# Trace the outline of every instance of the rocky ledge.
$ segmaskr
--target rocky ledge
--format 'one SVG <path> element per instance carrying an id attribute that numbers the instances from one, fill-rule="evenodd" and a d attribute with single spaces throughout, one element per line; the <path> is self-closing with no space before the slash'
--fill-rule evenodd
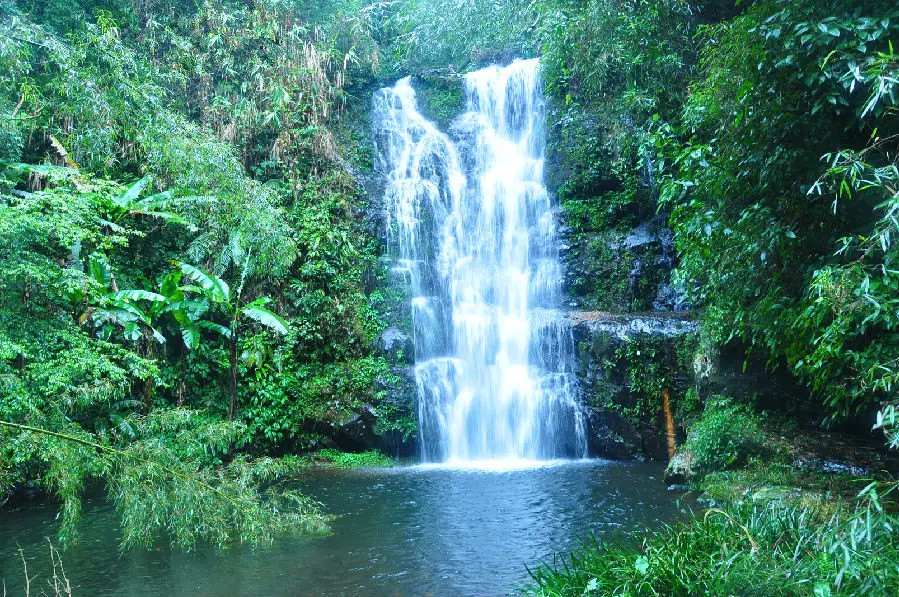
<path id="1" fill-rule="evenodd" d="M 587 415 L 590 455 L 620 460 L 645 457 L 662 461 L 668 457 L 664 423 L 657 408 L 644 412 L 645 396 L 634 386 L 635 370 L 638 376 L 643 366 L 641 350 L 651 351 L 653 363 L 668 363 L 669 375 L 681 388 L 670 388 L 673 393 L 693 383 L 692 363 L 681 363 L 679 347 L 694 337 L 700 325 L 684 313 L 619 314 L 595 311 L 575 311 L 568 314 L 572 322 L 579 381 Z"/>

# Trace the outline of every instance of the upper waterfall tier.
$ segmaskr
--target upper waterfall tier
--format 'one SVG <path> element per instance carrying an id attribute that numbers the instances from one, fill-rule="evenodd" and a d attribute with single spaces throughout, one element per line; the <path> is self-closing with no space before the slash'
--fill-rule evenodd
<path id="1" fill-rule="evenodd" d="M 374 125 L 380 170 L 385 174 L 390 246 L 398 271 L 406 277 L 411 290 L 419 405 L 419 425 L 423 459 L 430 461 L 463 461 L 493 459 L 542 459 L 586 454 L 584 427 L 577 400 L 572 365 L 573 345 L 570 323 L 559 312 L 561 274 L 552 201 L 543 183 L 544 110 L 537 60 L 517 60 L 507 67 L 491 66 L 465 76 L 466 111 L 454 121 L 449 137 L 419 113 L 409 78 L 374 94 Z"/>

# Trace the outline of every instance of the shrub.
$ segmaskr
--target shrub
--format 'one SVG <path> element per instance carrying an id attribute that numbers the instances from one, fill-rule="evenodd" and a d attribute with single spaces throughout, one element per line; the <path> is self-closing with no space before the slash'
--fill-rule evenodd
<path id="1" fill-rule="evenodd" d="M 393 463 L 390 458 L 376 450 L 372 450 L 359 453 L 354 453 L 344 452 L 334 449 L 324 449 L 312 454 L 313 458 L 326 460 L 330 461 L 330 466 L 334 468 L 346 469 L 355 468 L 382 468 L 391 467 Z"/>
<path id="2" fill-rule="evenodd" d="M 693 456 L 694 473 L 701 475 L 743 465 L 747 462 L 749 456 L 764 450 L 763 434 L 760 430 L 759 417 L 745 406 L 733 403 L 730 399 L 715 396 L 710 401 L 701 417 L 691 429 L 684 450 Z"/>

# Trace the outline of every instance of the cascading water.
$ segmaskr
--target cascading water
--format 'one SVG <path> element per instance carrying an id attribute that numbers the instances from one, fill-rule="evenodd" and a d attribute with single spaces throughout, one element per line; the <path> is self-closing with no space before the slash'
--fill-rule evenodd
<path id="1" fill-rule="evenodd" d="M 386 193 L 391 251 L 396 261 L 394 270 L 404 275 L 410 288 L 419 404 L 420 441 L 423 460 L 456 462 L 505 459 L 541 459 L 586 455 L 584 423 L 576 397 L 572 363 L 573 345 L 570 324 L 559 311 L 561 274 L 552 204 L 543 182 L 543 134 L 544 106 L 540 89 L 538 60 L 517 60 L 507 67 L 491 66 L 465 76 L 467 111 L 453 122 L 450 138 L 419 113 L 409 78 L 376 93 L 373 102 L 375 135 L 380 168 L 387 178 Z"/>

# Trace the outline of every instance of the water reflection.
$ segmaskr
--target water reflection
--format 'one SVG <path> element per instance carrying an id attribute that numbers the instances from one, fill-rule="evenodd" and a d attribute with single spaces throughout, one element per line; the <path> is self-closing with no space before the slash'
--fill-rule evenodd
<path id="1" fill-rule="evenodd" d="M 308 475 L 301 483 L 305 491 L 323 502 L 328 511 L 339 515 L 328 538 L 285 538 L 269 549 L 255 551 L 241 548 L 226 552 L 203 550 L 188 555 L 164 549 L 118 554 L 116 516 L 106 504 L 91 504 L 86 508 L 81 543 L 62 554 L 77 597 L 109 595 L 130 596 L 314 596 L 388 596 L 393 595 L 476 596 L 503 595 L 527 580 L 526 567 L 573 546 L 578 536 L 635 530 L 677 517 L 676 504 L 661 484 L 661 468 L 651 464 L 613 464 L 595 460 L 503 471 L 423 466 L 382 471 L 322 472 Z M 0 510 L 0 578 L 5 578 L 10 595 L 21 594 L 21 566 L 16 554 L 17 543 L 25 549 L 31 573 L 46 577 L 47 547 L 43 537 L 55 534 L 53 506 L 32 506 L 18 511 Z"/>

